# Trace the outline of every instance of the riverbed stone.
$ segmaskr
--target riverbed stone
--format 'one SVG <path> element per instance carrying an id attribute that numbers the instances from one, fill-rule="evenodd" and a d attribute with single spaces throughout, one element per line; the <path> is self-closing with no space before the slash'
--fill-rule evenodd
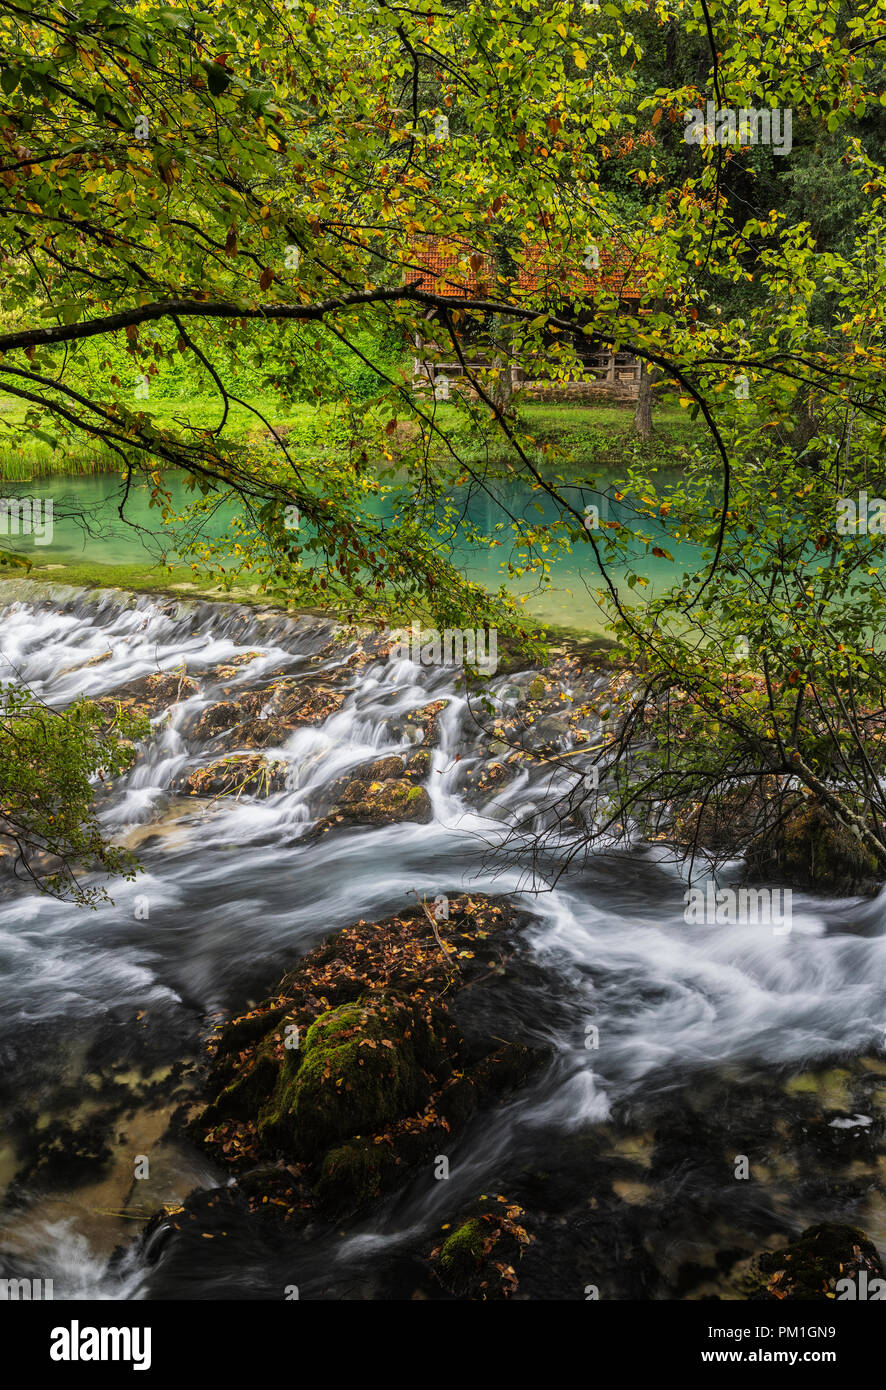
<path id="1" fill-rule="evenodd" d="M 837 1289 L 841 1279 L 851 1279 L 858 1289 L 862 1274 L 866 1276 L 864 1283 L 883 1278 L 884 1270 L 875 1246 L 863 1231 L 853 1226 L 821 1222 L 804 1230 L 798 1238 L 785 1247 L 760 1255 L 749 1281 L 749 1296 L 752 1300 L 829 1301 L 848 1291 L 844 1288 Z"/>
<path id="2" fill-rule="evenodd" d="M 746 857 L 750 874 L 765 879 L 778 878 L 798 888 L 835 893 L 841 895 L 871 893 L 877 890 L 879 869 L 877 860 L 862 844 L 858 836 L 836 820 L 832 813 L 815 798 L 799 798 L 782 821 L 754 838 L 748 848 Z"/>
<path id="3" fill-rule="evenodd" d="M 522 1224 L 523 1209 L 500 1194 L 481 1196 L 459 1219 L 452 1228 L 444 1226 L 445 1237 L 429 1256 L 429 1262 L 438 1280 L 453 1297 L 475 1301 L 499 1301 L 512 1295 L 518 1288 L 517 1267 L 530 1238 Z"/>
<path id="4" fill-rule="evenodd" d="M 416 1164 L 430 1162 L 479 1105 L 493 1104 L 538 1066 L 543 1054 L 474 1029 L 467 1044 L 450 1005 L 467 984 L 499 979 L 503 969 L 499 937 L 513 922 L 508 905 L 485 898 L 453 898 L 449 901 L 449 917 L 434 923 L 423 907 L 413 907 L 381 922 L 361 922 L 332 936 L 284 978 L 273 998 L 223 1027 L 213 1048 L 209 1103 L 192 1124 L 192 1133 L 237 1174 L 269 1164 L 284 1164 L 296 1176 L 302 1196 L 291 1206 L 301 1212 L 312 1206 L 338 1218 L 354 1212 L 397 1183 Z"/>
<path id="5" fill-rule="evenodd" d="M 221 759 L 187 774 L 182 783 L 182 789 L 191 795 L 206 797 L 216 797 L 228 795 L 260 797 L 266 797 L 283 789 L 286 783 L 287 765 L 284 761 L 269 759 L 261 755 L 241 754 Z"/>

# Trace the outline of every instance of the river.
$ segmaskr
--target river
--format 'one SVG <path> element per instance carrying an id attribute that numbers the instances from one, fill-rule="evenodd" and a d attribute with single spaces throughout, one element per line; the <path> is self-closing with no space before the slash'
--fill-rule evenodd
<path id="1" fill-rule="evenodd" d="M 53 524 L 50 542 L 35 545 L 31 536 L 4 537 L 4 543 L 39 566 L 89 563 L 101 584 L 103 567 L 126 565 L 156 565 L 162 578 L 166 559 L 173 561 L 182 526 L 163 527 L 158 509 L 150 505 L 150 490 L 137 481 L 127 493 L 119 476 L 105 473 L 79 477 L 57 476 L 36 480 L 34 484 L 5 484 L 6 496 L 26 496 L 53 501 Z M 525 516 L 534 524 L 554 522 L 561 509 L 550 497 L 521 483 L 498 481 L 491 485 L 494 495 L 463 490 L 452 493 L 452 504 L 464 513 L 462 529 L 450 554 L 454 564 L 471 580 L 494 590 L 502 583 L 513 593 L 525 598 L 528 612 L 540 621 L 599 634 L 605 621 L 596 594 L 603 584 L 585 543 L 570 551 L 543 555 L 550 566 L 550 584 L 541 586 L 536 575 L 508 573 L 501 565 L 509 561 L 518 569 L 527 566 L 526 549 L 512 544 L 505 529 L 497 547 L 489 549 L 463 539 L 472 527 L 492 536 L 504 515 Z M 653 544 L 671 551 L 673 559 L 653 555 L 646 545 L 638 542 L 631 551 L 639 572 L 650 581 L 646 594 L 660 591 L 699 568 L 697 547 L 672 541 L 662 523 L 636 518 L 627 500 L 614 500 L 614 475 L 602 474 L 596 491 L 566 482 L 561 491 L 580 513 L 589 505 L 597 506 L 600 522 L 616 521 L 650 534 Z M 233 509 L 221 505 L 201 522 L 201 535 L 210 540 L 227 532 Z M 177 513 L 195 499 L 174 473 L 163 479 Z M 375 515 L 390 516 L 393 503 L 372 499 Z M 630 590 L 622 583 L 622 594 L 630 598 Z M 118 513 L 125 494 L 124 517 Z"/>
<path id="2" fill-rule="evenodd" d="M 532 1241 L 520 1267 L 519 1297 L 583 1300 L 592 1286 L 605 1298 L 739 1297 L 739 1277 L 752 1254 L 816 1220 L 855 1220 L 886 1253 L 885 1163 L 879 1152 L 886 1085 L 886 944 L 882 900 L 826 900 L 794 895 L 793 930 L 686 924 L 681 873 L 660 847 L 639 844 L 630 852 L 600 852 L 556 883 L 556 858 L 533 884 L 525 863 L 496 853 L 516 819 L 548 805 L 557 788 L 549 776 L 524 775 L 478 804 L 465 798 L 465 773 L 492 755 L 448 669 L 374 660 L 353 673 L 343 705 L 318 726 L 298 729 L 272 752 L 287 763 L 286 788 L 264 799 L 187 800 L 169 790 L 185 771 L 207 761 L 207 749 L 192 736 L 196 717 L 222 690 L 301 673 L 329 636 L 329 624 L 226 605 L 36 589 L 12 580 L 2 589 L 2 678 L 26 682 L 49 703 L 106 694 L 137 677 L 185 664 L 200 691 L 159 714 L 138 763 L 102 799 L 107 833 L 138 848 L 145 872 L 92 912 L 57 903 L 20 884 L 0 901 L 3 1145 L 2 1273 L 54 1279 L 55 1299 L 280 1298 L 295 1284 L 302 1299 L 432 1298 L 424 1256 L 463 1201 L 501 1192 L 522 1205 Z M 228 1213 L 195 1240 L 169 1217 L 146 1248 L 136 1239 L 148 1214 L 229 1179 L 170 1123 L 199 1089 L 200 1059 L 214 1022 L 268 995 L 285 969 L 334 929 L 403 909 L 415 893 L 503 893 L 518 905 L 519 931 L 497 1032 L 550 1051 L 541 1073 L 452 1141 L 448 1182 L 420 1173 L 346 1229 L 316 1223 L 303 1238 Z M 308 834 L 333 780 L 366 759 L 404 751 L 403 715 L 441 697 L 448 700 L 426 780 L 433 812 L 430 823 L 341 829 L 318 840 Z M 496 700 L 507 710 L 530 677 L 497 675 Z M 149 1177 L 133 1180 L 133 1154 L 150 1157 Z M 340 672 L 342 657 L 333 653 L 319 670 Z M 736 1177 L 739 1156 L 749 1158 L 750 1178 Z"/>

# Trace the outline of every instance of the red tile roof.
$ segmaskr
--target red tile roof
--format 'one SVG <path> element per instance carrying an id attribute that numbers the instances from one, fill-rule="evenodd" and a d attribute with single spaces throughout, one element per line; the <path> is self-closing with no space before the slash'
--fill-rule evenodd
<path id="1" fill-rule="evenodd" d="M 603 289 L 623 300 L 637 300 L 642 296 L 645 276 L 637 257 L 619 244 L 602 245 L 597 248 L 599 269 L 586 268 L 582 262 L 592 253 L 589 245 L 541 243 L 525 247 L 522 256 L 511 252 L 519 267 L 516 288 L 518 294 L 556 293 L 559 299 L 578 299 Z M 493 258 L 473 249 L 470 243 L 453 238 L 426 236 L 412 242 L 404 277 L 409 281 L 417 280 L 421 289 L 447 297 L 487 297 L 493 288 Z"/>
<path id="2" fill-rule="evenodd" d="M 491 288 L 492 264 L 491 258 L 475 251 L 468 242 L 434 236 L 427 236 L 415 240 L 410 247 L 409 261 L 406 267 L 406 280 L 412 281 L 419 275 L 419 287 L 429 292 L 449 297 L 488 295 Z"/>
<path id="3" fill-rule="evenodd" d="M 600 245 L 569 243 L 564 245 L 543 244 L 527 247 L 519 273 L 519 289 L 525 293 L 552 292 L 565 299 L 575 299 L 604 290 L 621 299 L 638 299 L 642 296 L 645 277 L 637 257 L 622 245 Z M 598 267 L 585 266 L 584 261 L 597 259 Z"/>

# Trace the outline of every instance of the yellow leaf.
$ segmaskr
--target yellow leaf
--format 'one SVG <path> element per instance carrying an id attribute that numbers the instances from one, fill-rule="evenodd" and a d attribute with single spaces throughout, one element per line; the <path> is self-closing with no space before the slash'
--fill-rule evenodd
<path id="1" fill-rule="evenodd" d="M 586 55 L 581 49 L 573 51 L 573 59 L 576 65 L 579 70 L 585 70 L 587 65 Z"/>

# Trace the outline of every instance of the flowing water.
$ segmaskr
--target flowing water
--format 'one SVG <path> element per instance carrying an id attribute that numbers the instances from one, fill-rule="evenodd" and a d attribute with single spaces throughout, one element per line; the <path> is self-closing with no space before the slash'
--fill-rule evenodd
<path id="1" fill-rule="evenodd" d="M 883 900 L 826 901 L 795 896 L 793 932 L 779 936 L 768 927 L 692 926 L 683 921 L 683 879 L 659 848 L 598 854 L 561 879 L 552 858 L 545 882 L 531 882 L 526 865 L 495 854 L 516 819 L 549 804 L 557 789 L 549 774 L 523 775 L 479 804 L 465 797 L 466 777 L 491 751 L 451 670 L 380 660 L 348 669 L 348 695 L 338 711 L 267 752 L 289 764 L 286 788 L 264 799 L 185 800 L 170 788 L 183 772 L 210 760 L 192 734 L 195 718 L 225 688 L 252 688 L 278 674 L 299 675 L 330 640 L 331 624 L 226 606 L 37 589 L 11 581 L 2 592 L 2 678 L 26 683 L 49 703 L 106 694 L 140 676 L 185 665 L 201 690 L 159 714 L 138 763 L 102 799 L 105 830 L 137 848 L 145 873 L 113 888 L 114 902 L 86 912 L 17 886 L 0 899 L 0 1052 L 5 1119 L 0 1175 L 8 1190 L 0 1215 L 3 1272 L 53 1278 L 58 1298 L 280 1298 L 294 1284 L 303 1298 L 432 1298 L 423 1259 L 447 1223 L 478 1194 L 501 1193 L 522 1204 L 533 1240 L 520 1268 L 520 1296 L 582 1299 L 591 1284 L 612 1298 L 732 1297 L 743 1260 L 814 1220 L 857 1220 L 886 1253 L 882 1110 L 886 1092 L 886 947 Z M 485 892 L 508 895 L 518 906 L 519 929 L 495 1033 L 550 1050 L 545 1068 L 501 1105 L 478 1115 L 451 1144 L 449 1182 L 421 1173 L 346 1231 L 317 1224 L 301 1239 L 229 1213 L 195 1238 L 166 1221 L 145 1248 L 136 1239 L 145 1215 L 230 1178 L 168 1126 L 176 1109 L 194 1097 L 205 1040 L 215 1020 L 268 995 L 286 968 L 334 929 L 406 908 L 414 894 Z M 403 716 L 440 697 L 448 699 L 426 782 L 434 811 L 431 823 L 344 829 L 313 839 L 309 828 L 328 808 L 328 789 L 349 767 L 410 747 Z M 501 709 L 512 707 L 531 677 L 527 672 L 494 678 Z M 150 1156 L 150 1177 L 133 1182 L 133 1153 Z M 318 669 L 340 674 L 345 656 L 333 650 Z M 749 1159 L 750 1178 L 735 1177 L 741 1155 Z"/>

